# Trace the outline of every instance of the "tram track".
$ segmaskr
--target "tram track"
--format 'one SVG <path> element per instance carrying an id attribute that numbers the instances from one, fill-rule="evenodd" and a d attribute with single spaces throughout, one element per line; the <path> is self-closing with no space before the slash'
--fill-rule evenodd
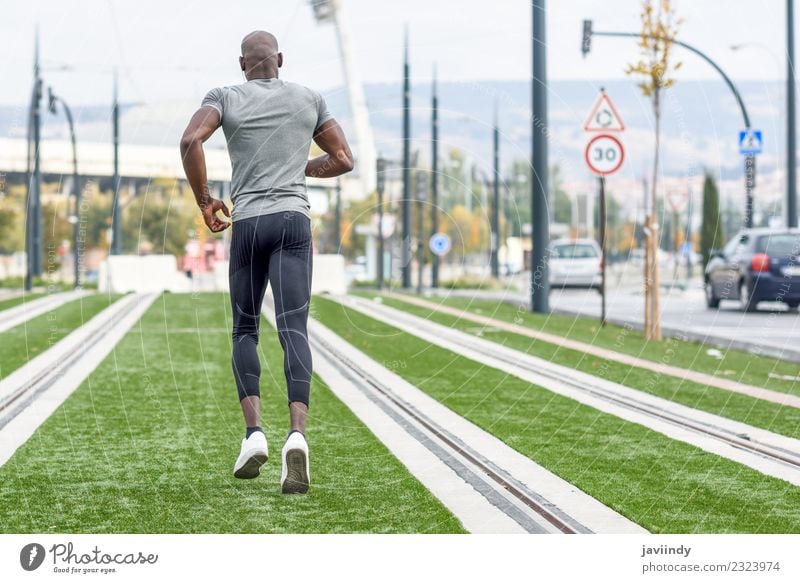
<path id="1" fill-rule="evenodd" d="M 313 318 L 309 323 L 309 340 L 314 358 L 315 371 L 329 386 L 384 442 L 395 455 L 474 532 L 513 532 L 570 534 L 599 532 L 642 533 L 647 531 L 545 469 L 433 399 L 392 371 L 368 357 Z M 275 321 L 270 302 L 265 300 L 263 313 L 274 326 Z M 419 451 L 423 447 L 426 455 L 409 455 L 408 441 Z M 493 515 L 502 517 L 492 524 L 502 524 L 499 530 L 489 524 Z M 352 397 L 357 394 L 360 402 Z"/>
<path id="2" fill-rule="evenodd" d="M 743 463 L 770 475 L 783 479 L 800 486 L 800 441 L 695 409 L 547 361 L 501 345 L 362 298 L 338 297 L 333 299 L 368 316 L 491 367 L 498 368 L 532 383 L 574 399 L 606 412 L 643 425 L 672 437 Z"/>
<path id="3" fill-rule="evenodd" d="M 118 300 L 44 352 L 0 381 L 0 466 L 9 459 L 15 450 L 30 437 L 39 425 L 85 380 L 154 301 L 158 294 L 130 294 Z"/>

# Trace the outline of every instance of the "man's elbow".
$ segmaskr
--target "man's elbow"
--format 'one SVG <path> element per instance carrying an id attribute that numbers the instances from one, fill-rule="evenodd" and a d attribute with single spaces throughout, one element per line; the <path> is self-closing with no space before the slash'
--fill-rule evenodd
<path id="1" fill-rule="evenodd" d="M 354 168 L 354 159 L 352 153 L 348 151 L 349 152 L 343 152 L 340 158 L 340 165 L 344 173 L 351 172 Z"/>
<path id="2" fill-rule="evenodd" d="M 181 154 L 185 156 L 199 141 L 194 134 L 184 134 L 180 141 L 180 148 Z"/>

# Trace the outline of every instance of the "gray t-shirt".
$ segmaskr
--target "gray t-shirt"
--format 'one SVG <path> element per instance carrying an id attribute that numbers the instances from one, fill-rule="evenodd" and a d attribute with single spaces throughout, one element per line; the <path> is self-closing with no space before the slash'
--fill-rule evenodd
<path id="1" fill-rule="evenodd" d="M 310 217 L 310 207 L 306 191 L 305 169 L 314 133 L 321 125 L 332 117 L 322 96 L 317 92 L 300 85 L 274 78 L 270 79 L 254 79 L 242 84 L 214 89 L 208 92 L 201 104 L 218 109 L 232 165 L 232 180 L 231 189 L 233 205 L 232 217 L 234 221 L 260 215 L 296 210 Z"/>

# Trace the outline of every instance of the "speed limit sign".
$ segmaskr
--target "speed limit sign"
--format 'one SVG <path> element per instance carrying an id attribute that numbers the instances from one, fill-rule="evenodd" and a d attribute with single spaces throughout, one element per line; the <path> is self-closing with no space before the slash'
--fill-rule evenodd
<path id="1" fill-rule="evenodd" d="M 585 160 L 587 165 L 592 172 L 600 176 L 607 176 L 617 171 L 621 166 L 624 160 L 624 149 L 622 144 L 619 139 L 612 135 L 606 134 L 600 134 L 591 138 L 586 147 L 585 152 Z"/>

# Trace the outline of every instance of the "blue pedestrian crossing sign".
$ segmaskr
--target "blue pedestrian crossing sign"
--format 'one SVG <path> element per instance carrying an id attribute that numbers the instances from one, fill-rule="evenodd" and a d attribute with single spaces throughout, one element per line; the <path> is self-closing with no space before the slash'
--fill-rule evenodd
<path id="1" fill-rule="evenodd" d="M 444 233 L 439 233 L 432 235 L 429 241 L 429 248 L 436 256 L 443 256 L 448 253 L 451 248 L 451 241 L 448 235 Z"/>
<path id="2" fill-rule="evenodd" d="M 754 155 L 762 153 L 763 149 L 763 145 L 762 130 L 757 130 L 747 129 L 739 132 L 739 146 L 740 154 L 747 155 Z"/>

